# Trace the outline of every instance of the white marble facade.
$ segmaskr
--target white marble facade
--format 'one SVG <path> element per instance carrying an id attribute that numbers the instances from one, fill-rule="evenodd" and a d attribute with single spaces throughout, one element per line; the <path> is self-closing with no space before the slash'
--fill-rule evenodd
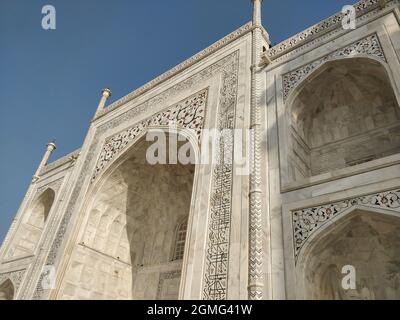
<path id="1" fill-rule="evenodd" d="M 400 299 L 400 89 L 400 1 L 363 0 L 355 4 L 357 15 L 357 29 L 344 29 L 341 22 L 343 15 L 339 13 L 275 46 L 270 46 L 268 33 L 260 24 L 260 0 L 254 0 L 254 20 L 135 91 L 106 107 L 109 90 L 104 92 L 82 147 L 57 161 L 46 164 L 54 146 L 50 144 L 0 250 L 0 299 L 344 299 Z M 150 128 L 164 129 L 174 124 L 179 132 L 189 128 L 196 134 L 186 138 L 193 143 L 199 141 L 201 129 L 255 129 L 254 170 L 250 176 L 236 174 L 235 164 L 167 165 L 150 166 L 145 160 L 146 143 L 143 137 Z M 340 285 L 343 265 L 353 265 L 357 272 L 356 289 L 344 290 Z"/>

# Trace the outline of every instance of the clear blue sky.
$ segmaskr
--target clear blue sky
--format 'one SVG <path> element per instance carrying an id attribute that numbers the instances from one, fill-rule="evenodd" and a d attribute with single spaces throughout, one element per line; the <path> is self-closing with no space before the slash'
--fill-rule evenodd
<path id="1" fill-rule="evenodd" d="M 100 97 L 100 90 L 107 85 L 113 90 L 112 101 L 123 96 L 231 32 L 251 19 L 252 11 L 251 0 L 109 0 L 0 0 L 0 143 L 1 147 L 0 168 L 0 244 L 3 239 L 17 210 L 44 151 L 45 144 L 54 137 L 57 141 L 58 148 L 53 156 L 53 160 L 80 147 Z M 352 0 L 264 0 L 263 11 L 264 26 L 269 32 L 273 43 L 277 43 L 335 13 Z M 57 13 L 57 30 L 47 32 L 41 28 L 41 8 L 47 4 L 55 6 Z"/>

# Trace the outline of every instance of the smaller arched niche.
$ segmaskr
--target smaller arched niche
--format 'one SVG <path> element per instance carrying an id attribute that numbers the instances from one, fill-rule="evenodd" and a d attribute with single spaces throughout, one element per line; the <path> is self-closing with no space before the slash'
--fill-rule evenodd
<path id="1" fill-rule="evenodd" d="M 394 216 L 362 210 L 355 210 L 346 217 L 324 230 L 312 241 L 304 259 L 300 264 L 300 276 L 304 281 L 304 298 L 316 300 L 353 300 L 400 299 L 400 218 Z M 355 289 L 343 287 L 342 281 L 348 274 L 349 265 L 355 272 Z"/>
<path id="2" fill-rule="evenodd" d="M 384 66 L 380 63 L 374 60 L 366 58 L 352 58 L 327 62 L 318 69 L 295 90 L 289 103 L 288 116 L 290 120 L 289 133 L 290 138 L 288 158 L 290 181 L 297 180 L 356 165 L 387 156 L 395 154 L 400 152 L 400 109 L 392 87 L 390 79 Z"/>
<path id="3" fill-rule="evenodd" d="M 37 246 L 43 231 L 46 222 L 55 198 L 55 192 L 49 188 L 38 197 L 35 199 L 23 218 L 22 222 L 19 227 L 7 255 L 9 258 L 25 256 L 33 254 Z"/>
<path id="4" fill-rule="evenodd" d="M 7 280 L 0 284 L 0 300 L 13 300 L 14 296 L 14 286 L 11 280 L 9 279 L 7 279 Z"/>

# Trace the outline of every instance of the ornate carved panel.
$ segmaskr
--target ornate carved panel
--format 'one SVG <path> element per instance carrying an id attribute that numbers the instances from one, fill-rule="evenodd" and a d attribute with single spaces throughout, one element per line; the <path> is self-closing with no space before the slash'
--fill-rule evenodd
<path id="1" fill-rule="evenodd" d="M 386 63 L 386 59 L 377 35 L 373 34 L 349 45 L 332 53 L 314 61 L 288 73 L 283 76 L 283 92 L 284 100 L 286 100 L 292 91 L 310 74 L 324 63 L 328 61 L 331 61 L 339 58 L 350 57 L 360 54 L 364 54 L 378 59 Z"/>
<path id="2" fill-rule="evenodd" d="M 316 232 L 320 228 L 327 223 L 333 218 L 338 216 L 346 210 L 358 205 L 379 208 L 395 210 L 400 212 L 400 189 L 367 195 L 332 203 L 325 205 L 300 210 L 292 212 L 293 237 L 294 241 L 294 251 L 296 263 L 302 247 L 310 236 Z"/>

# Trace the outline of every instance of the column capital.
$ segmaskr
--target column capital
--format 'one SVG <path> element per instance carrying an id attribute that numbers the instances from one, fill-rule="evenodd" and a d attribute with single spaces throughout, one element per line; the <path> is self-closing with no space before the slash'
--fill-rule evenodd
<path id="1" fill-rule="evenodd" d="M 111 89 L 107 88 L 104 88 L 102 91 L 102 96 L 106 98 L 109 98 L 112 94 L 112 93 Z"/>
<path id="2" fill-rule="evenodd" d="M 56 149 L 56 145 L 54 141 L 51 142 L 46 145 L 48 151 L 52 151 L 51 152 L 55 150 Z"/>

